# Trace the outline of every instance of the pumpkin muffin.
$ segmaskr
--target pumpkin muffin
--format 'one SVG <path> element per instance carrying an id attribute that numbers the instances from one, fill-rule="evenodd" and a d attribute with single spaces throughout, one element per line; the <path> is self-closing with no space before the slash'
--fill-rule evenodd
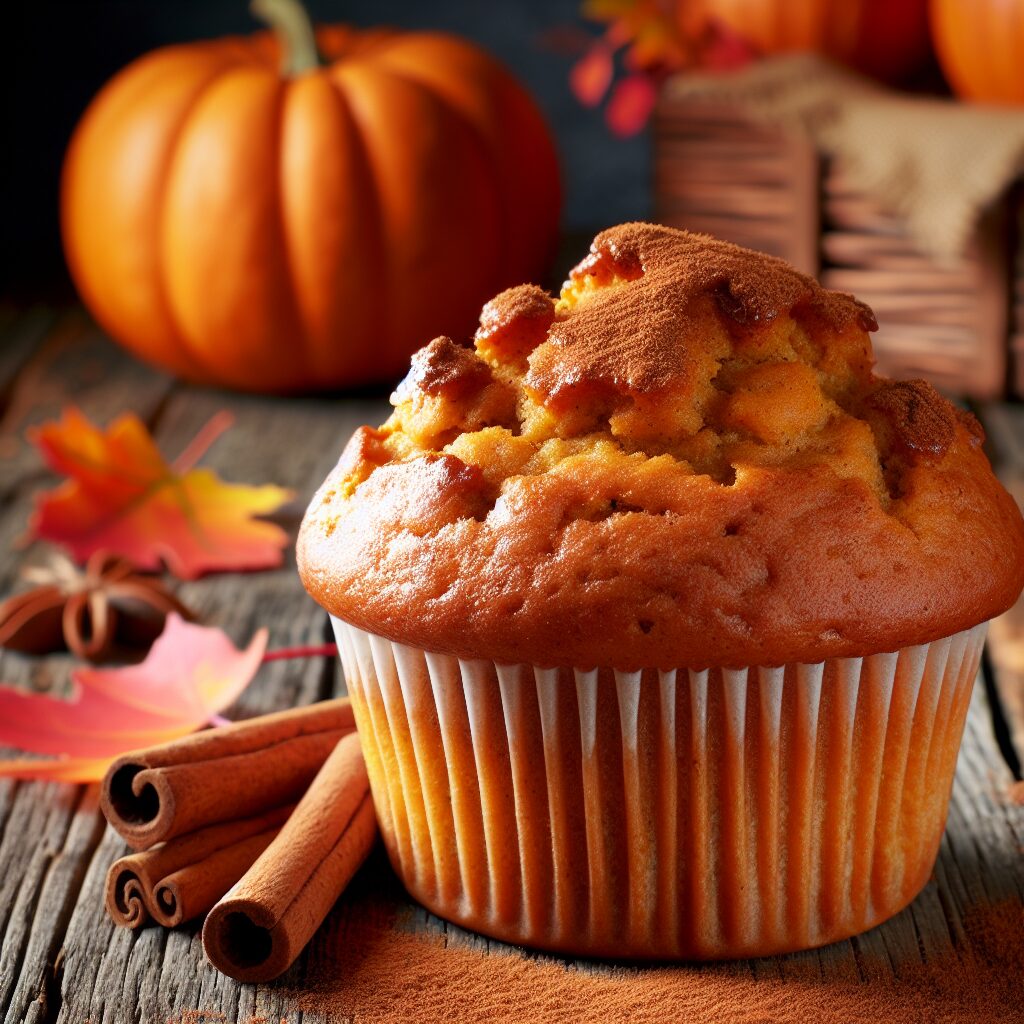
<path id="1" fill-rule="evenodd" d="M 1009 607 L 1024 585 L 1024 522 L 984 458 L 980 425 L 922 381 L 892 382 L 872 374 L 872 311 L 852 297 L 825 290 L 778 259 L 666 227 L 630 223 L 600 234 L 556 300 L 534 285 L 507 290 L 485 306 L 472 347 L 439 337 L 416 355 L 383 427 L 359 429 L 307 511 L 297 546 L 303 582 L 334 619 L 389 855 L 411 893 L 442 916 L 510 941 L 586 955 L 671 958 L 759 955 L 823 944 L 868 928 L 907 905 L 931 872 L 942 832 L 959 742 L 988 619 Z"/>

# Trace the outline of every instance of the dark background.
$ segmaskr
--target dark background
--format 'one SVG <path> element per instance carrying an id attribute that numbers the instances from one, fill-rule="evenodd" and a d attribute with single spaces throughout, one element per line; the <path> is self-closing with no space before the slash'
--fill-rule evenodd
<path id="1" fill-rule="evenodd" d="M 242 0 L 19 0 L 4 5 L 6 26 L 0 30 L 0 240 L 0 292 L 29 294 L 69 288 L 60 249 L 58 222 L 58 186 L 62 156 L 75 123 L 93 95 L 114 72 L 151 49 L 171 43 L 252 31 L 258 26 Z M 535 96 L 551 123 L 561 155 L 565 191 L 564 226 L 571 231 L 585 231 L 647 215 L 649 206 L 649 156 L 646 136 L 621 141 L 609 135 L 599 111 L 583 109 L 568 90 L 568 73 L 573 57 L 550 39 L 553 30 L 598 33 L 579 19 L 579 0 L 519 0 L 493 3 L 458 0 L 424 3 L 407 0 L 307 0 L 306 6 L 316 20 L 450 30 L 473 39 L 503 60 Z"/>

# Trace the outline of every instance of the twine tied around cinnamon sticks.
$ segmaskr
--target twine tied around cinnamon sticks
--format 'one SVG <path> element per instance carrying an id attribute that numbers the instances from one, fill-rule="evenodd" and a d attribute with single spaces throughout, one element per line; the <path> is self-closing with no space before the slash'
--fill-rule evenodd
<path id="1" fill-rule="evenodd" d="M 136 929 L 151 920 L 170 928 L 208 913 L 202 936 L 208 958 L 222 972 L 243 981 L 268 981 L 286 970 L 302 950 L 372 847 L 377 830 L 366 771 L 348 699 L 337 699 L 207 730 L 164 745 L 124 755 L 112 764 L 102 784 L 101 807 L 109 822 L 136 851 L 110 865 L 105 898 L 108 913 L 117 924 Z"/>

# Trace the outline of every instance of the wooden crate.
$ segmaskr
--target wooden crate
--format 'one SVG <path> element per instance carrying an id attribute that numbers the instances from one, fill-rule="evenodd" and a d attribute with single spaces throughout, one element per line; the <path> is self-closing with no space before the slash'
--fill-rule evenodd
<path id="1" fill-rule="evenodd" d="M 832 288 L 851 292 L 874 308 L 880 327 L 873 340 L 880 371 L 894 377 L 926 377 L 945 390 L 978 398 L 998 397 L 1010 392 L 1024 396 L 1024 213 L 1012 194 L 984 215 L 962 258 L 942 265 L 920 249 L 900 221 L 851 184 L 839 166 L 814 150 L 810 142 L 751 119 L 738 107 L 667 97 L 660 102 L 654 118 L 654 190 L 656 219 L 666 224 L 703 232 L 781 256 Z"/>

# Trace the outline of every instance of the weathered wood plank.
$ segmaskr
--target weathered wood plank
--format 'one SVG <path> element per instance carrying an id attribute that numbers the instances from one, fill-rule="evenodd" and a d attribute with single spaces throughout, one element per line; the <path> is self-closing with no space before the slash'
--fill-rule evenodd
<path id="1" fill-rule="evenodd" d="M 989 629 L 989 653 L 993 670 L 993 676 L 1002 714 L 1006 721 L 1008 735 L 1020 764 L 1024 764 L 1024 601 L 1019 600 L 1012 608 L 992 622 Z"/>
<path id="2" fill-rule="evenodd" d="M 338 458 L 345 443 L 359 425 L 380 423 L 392 411 L 385 397 L 321 398 L 315 397 L 279 398 L 232 394 L 222 391 L 187 388 L 176 392 L 163 409 L 155 436 L 170 458 L 177 454 L 176 446 L 183 447 L 218 411 L 228 410 L 234 418 L 234 426 L 218 439 L 203 461 L 227 479 L 247 483 L 270 482 L 297 490 L 302 509 Z"/>
<path id="3" fill-rule="evenodd" d="M 0 1006 L 6 1007 L 5 1021 L 46 1020 L 53 999 L 59 999 L 56 969 L 66 926 L 79 893 L 83 875 L 103 829 L 98 811 L 96 787 L 85 788 L 62 785 L 25 785 L 21 789 L 27 798 L 18 801 L 5 830 L 0 862 L 8 861 L 3 870 L 4 885 L 13 882 L 17 889 L 3 900 L 11 909 L 3 931 L 4 939 L 0 959 Z"/>
<path id="4" fill-rule="evenodd" d="M 58 315 L 55 311 L 44 306 L 37 306 L 24 311 L 7 309 L 0 313 L 0 415 L 7 404 L 7 396 L 16 378 L 38 348 L 45 334 L 50 330 Z"/>
<path id="5" fill-rule="evenodd" d="M 133 359 L 116 346 L 80 313 L 73 312 L 58 318 L 30 360 L 21 370 L 11 390 L 0 428 L 0 439 L 4 456 L 4 487 L 9 490 L 18 489 L 41 475 L 39 456 L 23 435 L 28 427 L 59 416 L 65 407 L 74 404 L 90 418 L 103 425 L 121 412 L 134 411 L 148 422 L 174 384 L 168 376 Z"/>

